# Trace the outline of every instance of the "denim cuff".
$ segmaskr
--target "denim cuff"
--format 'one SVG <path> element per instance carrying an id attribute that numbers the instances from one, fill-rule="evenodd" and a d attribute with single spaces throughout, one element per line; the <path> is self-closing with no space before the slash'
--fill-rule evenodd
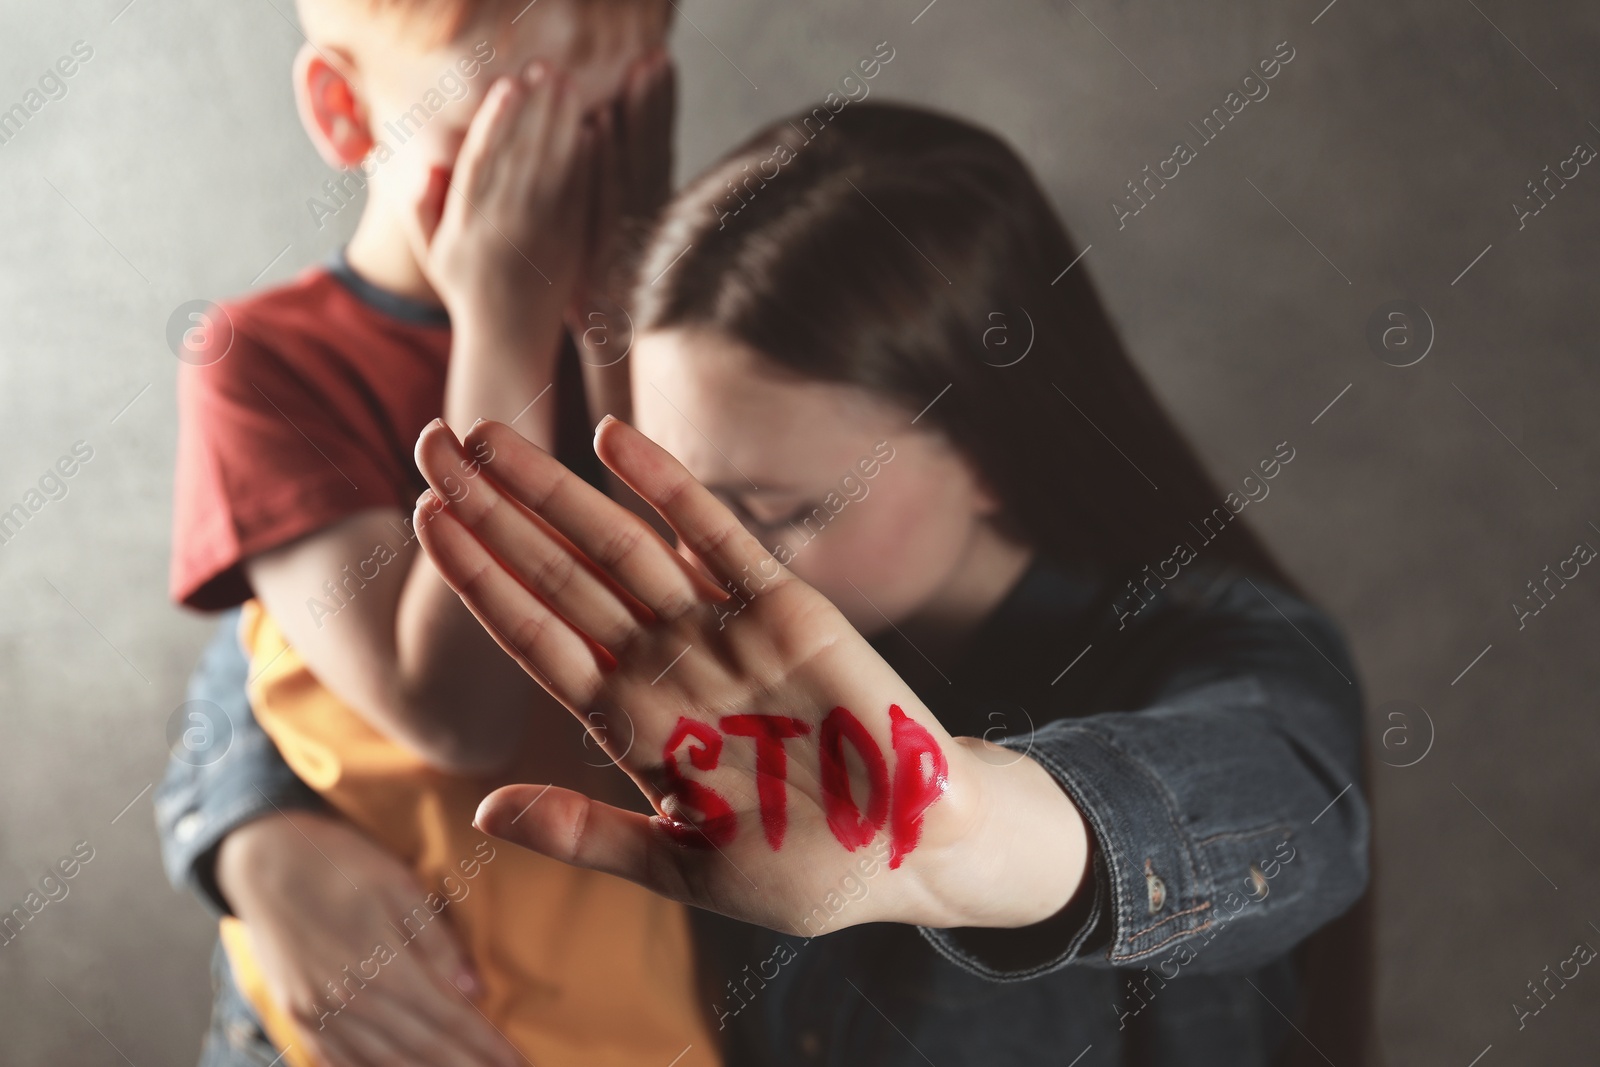
<path id="1" fill-rule="evenodd" d="M 1032 737 L 1006 738 L 998 743 L 1011 747 L 1029 747 L 1029 754 L 1051 774 L 1077 805 L 1097 843 L 1096 858 L 1105 868 L 1109 935 L 1103 948 L 1103 960 L 1114 965 L 1131 964 L 1211 924 L 1211 888 L 1206 863 L 1195 855 L 1175 798 L 1150 770 L 1092 727 L 1066 720 L 1049 724 Z M 1063 953 L 1056 965 L 1067 963 L 1071 957 Z"/>
<path id="2" fill-rule="evenodd" d="M 1057 720 L 1033 733 L 998 739 L 997 744 L 1024 752 L 1046 769 L 1080 809 L 1093 839 L 1093 894 L 1075 926 L 1062 926 L 1063 916 L 1007 933 L 1025 936 L 1032 944 L 1031 958 L 994 951 L 997 931 L 985 931 L 985 951 L 972 951 L 980 939 L 974 931 L 921 930 L 926 938 L 947 958 L 971 972 L 994 981 L 1018 981 L 1046 974 L 1080 960 L 1096 957 L 1100 964 L 1130 965 L 1211 924 L 1210 886 L 1204 861 L 1197 861 L 1181 823 L 1175 800 L 1151 772 L 1089 726 L 1070 720 Z"/>
<path id="3" fill-rule="evenodd" d="M 214 781 L 202 786 L 168 791 L 157 796 L 157 818 L 163 866 L 170 885 L 193 892 L 215 919 L 234 914 L 217 884 L 215 874 L 216 853 L 223 840 L 236 829 L 256 819 L 288 810 L 324 810 L 325 802 L 289 772 L 286 779 L 258 767 L 239 771 L 238 781 Z M 164 788 L 173 780 L 170 772 Z"/>
<path id="4" fill-rule="evenodd" d="M 192 748 L 182 741 L 174 743 L 166 772 L 154 795 L 154 812 L 164 870 L 174 888 L 192 890 L 216 918 L 232 913 L 215 881 L 215 850 L 231 831 L 261 816 L 292 809 L 327 810 L 326 802 L 294 774 L 252 713 L 247 696 L 248 661 L 238 641 L 238 609 L 225 612 L 188 682 L 186 720 L 204 724 L 205 748 Z"/>

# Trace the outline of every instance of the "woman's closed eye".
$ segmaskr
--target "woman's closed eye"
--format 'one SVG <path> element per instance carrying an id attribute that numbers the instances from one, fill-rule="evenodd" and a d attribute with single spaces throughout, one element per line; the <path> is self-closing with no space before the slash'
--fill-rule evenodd
<path id="1" fill-rule="evenodd" d="M 742 525 L 754 532 L 779 531 L 787 530 L 791 524 L 810 514 L 812 509 L 810 505 L 803 504 L 778 517 L 765 518 L 759 517 L 740 501 L 734 500 L 729 504 Z"/>

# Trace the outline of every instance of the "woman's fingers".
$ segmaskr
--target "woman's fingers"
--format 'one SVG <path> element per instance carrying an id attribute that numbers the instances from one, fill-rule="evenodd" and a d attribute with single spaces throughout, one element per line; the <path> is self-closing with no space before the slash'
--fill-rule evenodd
<path id="1" fill-rule="evenodd" d="M 553 786 L 511 785 L 497 790 L 482 800 L 473 825 L 485 832 L 567 864 L 624 878 L 669 899 L 690 903 L 704 903 L 694 899 L 684 867 L 700 858 L 699 850 L 687 850 L 667 837 L 650 816 L 604 804 L 575 791 Z"/>
<path id="2" fill-rule="evenodd" d="M 599 458 L 664 518 L 687 548 L 724 584 L 747 588 L 752 577 L 757 577 L 764 589 L 791 576 L 755 537 L 747 531 L 729 509 L 693 477 L 685 467 L 668 452 L 630 425 L 608 415 L 596 428 L 595 447 Z"/>
<path id="3" fill-rule="evenodd" d="M 380 973 L 376 983 L 356 995 L 373 997 L 360 1018 L 361 1023 L 399 1049 L 403 1057 L 392 1062 L 430 1067 L 447 1064 L 460 1064 L 464 1067 L 502 1067 L 519 1061 L 509 1059 L 503 1052 L 497 1056 L 482 1049 L 485 1037 L 476 1031 L 489 1029 L 475 1012 L 470 1020 L 462 1016 L 459 994 L 437 990 L 424 978 L 415 979 L 410 989 L 396 988 L 403 976 Z M 445 997 L 453 998 L 459 1003 L 451 1004 Z M 401 966 L 398 960 L 388 967 Z"/>
<path id="4" fill-rule="evenodd" d="M 490 477 L 481 476 L 481 465 L 469 457 L 448 427 L 437 421 L 424 430 L 415 447 L 416 461 L 437 497 L 447 502 L 451 515 L 470 530 L 477 539 L 489 547 L 499 563 L 574 628 L 609 649 L 619 648 L 638 631 L 642 612 L 638 605 L 625 604 L 617 590 L 575 553 L 563 537 L 503 494 Z"/>
<path id="5" fill-rule="evenodd" d="M 379 1027 L 350 1012 L 342 1012 L 327 1022 L 326 1028 L 318 1033 L 318 1039 L 327 1045 L 336 1063 L 362 1067 L 428 1067 L 414 1058 Z"/>
<path id="6" fill-rule="evenodd" d="M 596 648 L 535 597 L 491 555 L 430 489 L 420 500 L 414 514 L 414 529 L 435 567 L 501 647 L 560 702 L 576 714 L 591 703 L 602 684 Z"/>
<path id="7" fill-rule="evenodd" d="M 453 988 L 417 958 L 405 956 L 416 948 L 416 941 L 401 946 L 401 956 L 387 965 L 369 991 L 378 993 L 363 1018 L 426 1065 L 461 1064 L 465 1067 L 514 1067 L 522 1062 L 521 1056 L 460 991 Z M 417 940 L 435 935 L 429 930 L 424 930 Z"/>
<path id="8" fill-rule="evenodd" d="M 465 445 L 475 455 L 490 455 L 484 466 L 504 492 L 544 519 L 619 586 L 659 618 L 674 619 L 709 599 L 720 599 L 725 595 L 684 561 L 646 522 L 564 467 L 561 463 L 502 423 L 481 421 L 468 432 Z M 498 542 L 488 546 L 498 553 Z"/>
<path id="9" fill-rule="evenodd" d="M 452 997 L 458 992 L 470 996 L 476 995 L 481 989 L 480 981 L 471 966 L 454 929 L 448 922 L 432 923 L 406 943 L 408 951 L 415 951 L 421 965 L 436 981 L 440 989 L 449 991 Z M 414 901 L 393 901 L 394 912 L 401 916 L 402 929 L 409 931 L 403 924 L 408 915 L 406 909 L 414 905 Z"/>

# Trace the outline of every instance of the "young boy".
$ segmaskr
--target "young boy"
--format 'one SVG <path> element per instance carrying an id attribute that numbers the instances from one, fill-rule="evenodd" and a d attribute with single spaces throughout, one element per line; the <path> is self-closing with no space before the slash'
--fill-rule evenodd
<path id="1" fill-rule="evenodd" d="M 478 417 L 507 421 L 550 452 L 588 461 L 585 477 L 625 497 L 588 450 L 589 429 L 604 410 L 626 411 L 627 378 L 602 315 L 627 222 L 652 210 L 666 194 L 672 80 L 663 49 L 668 7 L 658 0 L 515 0 L 301 0 L 307 42 L 294 66 L 301 120 L 323 156 L 369 194 L 354 237 L 335 260 L 275 289 L 222 307 L 232 330 L 179 373 L 180 426 L 171 593 L 179 603 L 208 611 L 245 603 L 241 637 L 251 657 L 250 706 L 296 773 L 365 833 L 408 863 L 430 891 L 388 945 L 330 976 L 317 1028 L 339 1025 L 341 1008 L 381 978 L 384 964 L 441 913 L 460 936 L 482 982 L 481 1011 L 524 1057 L 539 1064 L 718 1063 L 707 1025 L 691 998 L 693 962 L 684 911 L 634 885 L 489 844 L 469 824 L 480 797 L 501 781 L 547 781 L 623 799 L 633 792 L 625 776 L 583 748 L 566 712 L 507 658 L 420 552 L 406 521 L 422 488 L 411 445 L 434 417 L 463 433 Z M 307 1064 L 304 1004 L 286 1012 L 249 930 L 229 918 L 221 931 L 234 974 L 287 1063 Z M 587 355 L 581 361 L 565 323 L 582 324 Z M 478 466 L 461 468 L 458 492 L 471 493 Z"/>

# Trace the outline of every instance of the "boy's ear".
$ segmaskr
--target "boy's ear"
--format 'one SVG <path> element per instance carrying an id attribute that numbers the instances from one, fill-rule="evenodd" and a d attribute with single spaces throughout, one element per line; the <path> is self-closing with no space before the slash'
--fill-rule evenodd
<path id="1" fill-rule="evenodd" d="M 352 58 L 336 49 L 322 50 L 308 42 L 301 46 L 294 63 L 294 84 L 299 114 L 305 130 L 326 163 L 340 169 L 356 166 L 367 156 L 374 143 L 368 122 L 367 108 L 345 72 L 353 69 Z"/>

